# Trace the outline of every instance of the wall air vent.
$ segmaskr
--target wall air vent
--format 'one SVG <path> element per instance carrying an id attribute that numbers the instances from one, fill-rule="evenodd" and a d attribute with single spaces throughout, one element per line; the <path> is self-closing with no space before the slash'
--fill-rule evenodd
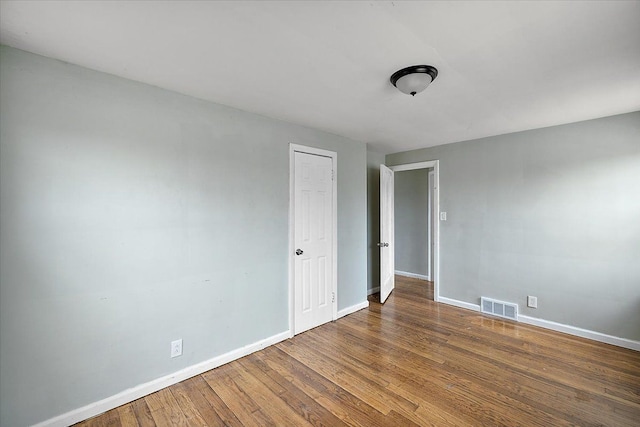
<path id="1" fill-rule="evenodd" d="M 518 306 L 517 304 L 500 301 L 484 297 L 481 297 L 481 312 L 513 320 L 518 320 Z"/>

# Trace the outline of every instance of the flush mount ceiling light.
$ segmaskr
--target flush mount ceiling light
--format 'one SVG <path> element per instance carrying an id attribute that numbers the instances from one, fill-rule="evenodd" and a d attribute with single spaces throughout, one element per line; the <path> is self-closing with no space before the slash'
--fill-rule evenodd
<path id="1" fill-rule="evenodd" d="M 390 80 L 391 82 L 397 89 L 406 94 L 414 96 L 426 89 L 433 80 L 437 77 L 438 73 L 437 69 L 435 67 L 427 65 L 415 65 L 400 70 L 391 75 Z"/>

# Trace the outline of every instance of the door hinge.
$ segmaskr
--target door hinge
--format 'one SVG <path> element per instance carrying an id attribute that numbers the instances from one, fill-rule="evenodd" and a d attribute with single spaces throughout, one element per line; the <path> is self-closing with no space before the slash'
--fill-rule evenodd
<path id="1" fill-rule="evenodd" d="M 332 292 L 332 303 L 336 302 L 335 301 L 335 292 Z"/>
<path id="2" fill-rule="evenodd" d="M 331 178 L 333 182 L 335 179 L 335 172 L 332 168 L 331 174 Z"/>

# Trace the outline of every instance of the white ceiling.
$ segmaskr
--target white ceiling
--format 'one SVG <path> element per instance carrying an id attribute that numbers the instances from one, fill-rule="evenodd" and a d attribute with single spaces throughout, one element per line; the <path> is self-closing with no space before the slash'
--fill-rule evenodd
<path id="1" fill-rule="evenodd" d="M 368 143 L 372 150 L 389 153 L 640 110 L 640 1 L 494 2 L 336 2 L 233 2 L 1 1 L 0 6 L 0 43 L 244 110 L 330 132 Z M 440 74 L 431 86 L 415 98 L 402 94 L 389 84 L 389 76 L 399 69 L 416 63 L 436 66 Z"/>

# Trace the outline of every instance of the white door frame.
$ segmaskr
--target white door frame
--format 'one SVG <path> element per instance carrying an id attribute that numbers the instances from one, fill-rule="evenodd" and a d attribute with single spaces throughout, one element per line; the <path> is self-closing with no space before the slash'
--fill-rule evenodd
<path id="1" fill-rule="evenodd" d="M 288 278 L 289 286 L 289 333 L 290 337 L 294 337 L 295 307 L 295 275 L 294 271 L 295 265 L 295 243 L 294 239 L 295 231 L 295 172 L 295 152 L 317 155 L 331 158 L 333 171 L 332 206 L 333 239 L 332 252 L 332 291 L 335 296 L 333 300 L 332 313 L 332 320 L 337 320 L 337 309 L 339 296 L 337 290 L 337 182 L 338 178 L 337 169 L 337 153 L 331 151 L 291 143 L 289 144 L 290 164 L 289 170 L 290 178 L 289 217 L 289 274 Z"/>
<path id="2" fill-rule="evenodd" d="M 434 177 L 435 175 L 433 171 L 429 171 L 427 180 L 428 186 L 428 214 L 427 225 L 428 229 L 427 238 L 427 254 L 428 258 L 427 265 L 427 280 L 432 281 L 434 273 L 433 272 L 433 244 L 434 224 L 435 222 L 433 204 L 434 194 Z"/>
<path id="3" fill-rule="evenodd" d="M 434 219 L 433 228 L 434 229 L 433 236 L 434 245 L 433 256 L 433 275 L 432 279 L 434 284 L 434 301 L 439 302 L 440 267 L 439 246 L 439 213 L 440 209 L 439 202 L 439 160 L 434 160 L 432 161 L 428 161 L 413 163 L 392 166 L 388 166 L 392 171 L 397 172 L 420 169 L 426 169 L 433 168 L 434 172 L 434 180 L 433 207 L 432 218 Z"/>

